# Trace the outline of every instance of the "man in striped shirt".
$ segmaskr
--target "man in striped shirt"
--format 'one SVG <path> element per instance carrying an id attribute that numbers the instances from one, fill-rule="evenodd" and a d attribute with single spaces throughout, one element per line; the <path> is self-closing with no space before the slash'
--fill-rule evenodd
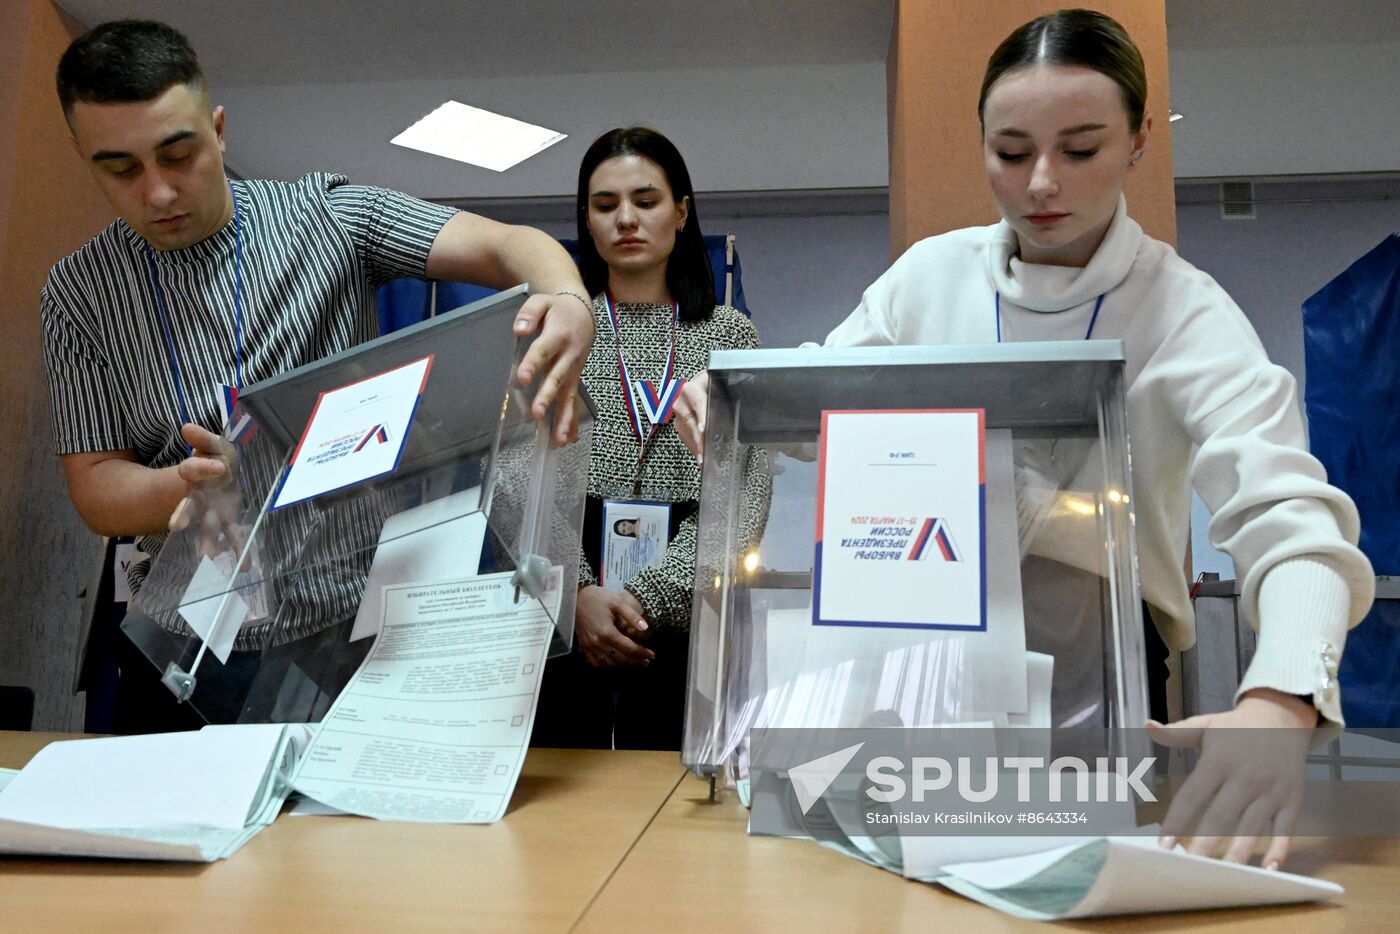
<path id="1" fill-rule="evenodd" d="M 57 89 L 76 147 L 119 219 L 53 268 L 40 298 L 56 445 L 74 505 L 88 526 L 102 535 L 138 535 L 143 552 L 156 554 L 168 529 L 186 521 L 180 508 L 195 487 L 225 481 L 228 468 L 219 451 L 221 386 L 244 386 L 366 341 L 377 334 L 375 294 L 380 283 L 402 276 L 471 281 L 499 288 L 529 281 L 534 294 L 516 321 L 517 334 L 538 333 L 518 374 L 523 384 L 544 373 L 532 410 L 538 419 L 556 405 L 558 442 L 571 441 L 576 427 L 576 386 L 593 337 L 593 314 L 573 261 L 553 239 L 533 229 L 509 226 L 387 190 L 350 185 L 344 177 L 314 173 L 295 183 L 227 180 L 224 169 L 223 107 L 214 108 L 194 52 L 180 32 L 155 22 L 121 21 L 101 25 L 74 41 L 58 64 Z M 132 574 L 133 590 L 141 586 L 145 565 Z"/>

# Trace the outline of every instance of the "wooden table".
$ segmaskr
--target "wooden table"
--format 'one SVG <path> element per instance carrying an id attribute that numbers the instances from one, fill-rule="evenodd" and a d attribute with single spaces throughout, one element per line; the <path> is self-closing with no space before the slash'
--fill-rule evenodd
<path id="1" fill-rule="evenodd" d="M 89 931 L 192 932 L 273 931 L 313 932 L 510 930 L 564 932 L 577 920 L 683 777 L 676 753 L 531 750 L 505 819 L 490 826 L 387 823 L 349 817 L 281 817 L 225 862 L 196 865 L 85 860 L 0 860 L 0 931 Z M 0 766 L 18 768 L 55 735 L 0 733 Z"/>
<path id="2" fill-rule="evenodd" d="M 914 883 L 806 841 L 746 836 L 747 814 L 731 794 L 717 806 L 707 803 L 707 785 L 688 778 L 680 784 L 578 925 L 579 932 L 650 930 L 677 931 L 712 929 L 820 931 L 950 931 L 955 933 L 1048 930 L 1044 924 L 1008 916 L 933 885 Z M 1337 902 L 1239 910 L 1194 912 L 1063 922 L 1057 926 L 1089 931 L 1138 932 L 1209 930 L 1214 934 L 1275 934 L 1284 928 L 1314 934 L 1349 931 L 1375 932 L 1399 929 L 1400 838 L 1297 840 L 1287 868 L 1340 883 L 1348 890 Z"/>
<path id="3" fill-rule="evenodd" d="M 433 931 L 437 930 L 652 931 L 733 930 L 747 931 L 950 930 L 959 933 L 1049 929 L 994 911 L 930 885 L 912 883 L 805 841 L 747 837 L 745 812 L 731 793 L 721 804 L 708 804 L 706 784 L 683 777 L 675 753 L 531 750 L 506 819 L 491 826 L 427 825 L 284 815 L 227 861 L 205 865 L 65 860 L 0 860 L 0 931 Z M 1336 903 L 1069 922 L 1060 926 L 1089 931 L 1275 932 L 1289 927 L 1308 934 L 1392 930 L 1400 910 L 1392 906 L 1400 880 L 1400 839 L 1298 840 L 1289 868 L 1342 883 L 1348 891 Z M 0 766 L 18 767 L 55 735 L 0 733 Z"/>

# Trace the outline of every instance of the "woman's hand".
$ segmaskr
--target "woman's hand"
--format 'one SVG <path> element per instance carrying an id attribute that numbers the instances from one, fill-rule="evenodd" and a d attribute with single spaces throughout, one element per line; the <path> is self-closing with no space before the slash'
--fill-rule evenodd
<path id="1" fill-rule="evenodd" d="M 654 652 L 638 642 L 650 630 L 636 596 L 626 592 L 612 592 L 596 585 L 588 585 L 579 590 L 575 610 L 575 644 L 593 667 L 646 667 L 655 656 Z"/>
<path id="2" fill-rule="evenodd" d="M 1225 861 L 1248 863 L 1260 835 L 1272 838 L 1261 862 L 1266 869 L 1277 869 L 1285 862 L 1290 848 L 1290 835 L 1303 800 L 1306 756 L 1317 719 L 1316 708 L 1299 698 L 1269 689 L 1250 690 L 1231 712 L 1196 716 L 1168 725 L 1148 721 L 1149 732 L 1158 744 L 1178 748 L 1197 748 L 1202 752 L 1197 766 L 1175 797 L 1162 824 L 1161 844 L 1169 849 L 1195 826 L 1196 832 L 1186 850 L 1196 855 L 1214 855 L 1224 846 Z"/>
<path id="3" fill-rule="evenodd" d="M 707 411 L 709 375 L 707 371 L 701 371 L 685 383 L 674 405 L 674 424 L 678 435 L 687 448 L 695 455 L 697 464 L 703 463 L 703 441 Z"/>

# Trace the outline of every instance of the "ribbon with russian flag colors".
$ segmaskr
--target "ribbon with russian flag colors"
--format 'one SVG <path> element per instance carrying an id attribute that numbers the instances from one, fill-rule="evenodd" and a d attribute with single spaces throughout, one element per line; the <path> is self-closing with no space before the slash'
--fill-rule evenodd
<path id="1" fill-rule="evenodd" d="M 674 405 L 686 381 L 675 376 L 676 336 L 679 318 L 679 303 L 672 302 L 670 345 L 665 365 L 658 384 L 650 380 L 633 379 L 622 352 L 621 330 L 615 301 L 609 293 L 604 292 L 603 299 L 613 335 L 625 410 L 635 437 L 643 449 L 660 426 L 669 422 L 673 416 Z M 650 426 L 644 428 L 643 417 Z"/>

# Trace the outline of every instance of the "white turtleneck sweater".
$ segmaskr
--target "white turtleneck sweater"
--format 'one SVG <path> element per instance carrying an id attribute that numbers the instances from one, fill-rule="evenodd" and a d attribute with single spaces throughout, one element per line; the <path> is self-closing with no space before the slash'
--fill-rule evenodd
<path id="1" fill-rule="evenodd" d="M 977 343 L 997 341 L 996 296 L 1000 292 L 1002 340 L 1083 340 L 1098 296 L 1104 296 L 1093 338 L 1122 338 L 1126 351 L 1127 403 L 1140 575 L 1144 594 L 1165 642 L 1174 649 L 1188 648 L 1196 638 L 1184 567 L 1192 484 L 1211 510 L 1210 540 L 1233 559 L 1242 580 L 1242 609 L 1251 623 L 1260 622 L 1256 654 L 1238 692 L 1264 687 L 1310 698 L 1326 720 L 1342 724 L 1335 674 L 1347 631 L 1364 617 L 1374 597 L 1374 573 L 1356 544 L 1360 524 L 1352 499 L 1327 483 L 1323 466 L 1307 451 L 1292 375 L 1270 362 L 1246 316 L 1214 280 L 1179 257 L 1169 246 L 1144 235 L 1122 200 L 1100 248 L 1084 269 L 1028 264 L 1018 258 L 1016 236 L 1008 224 L 954 231 L 913 244 L 865 293 L 859 307 L 826 338 L 826 346 Z"/>

